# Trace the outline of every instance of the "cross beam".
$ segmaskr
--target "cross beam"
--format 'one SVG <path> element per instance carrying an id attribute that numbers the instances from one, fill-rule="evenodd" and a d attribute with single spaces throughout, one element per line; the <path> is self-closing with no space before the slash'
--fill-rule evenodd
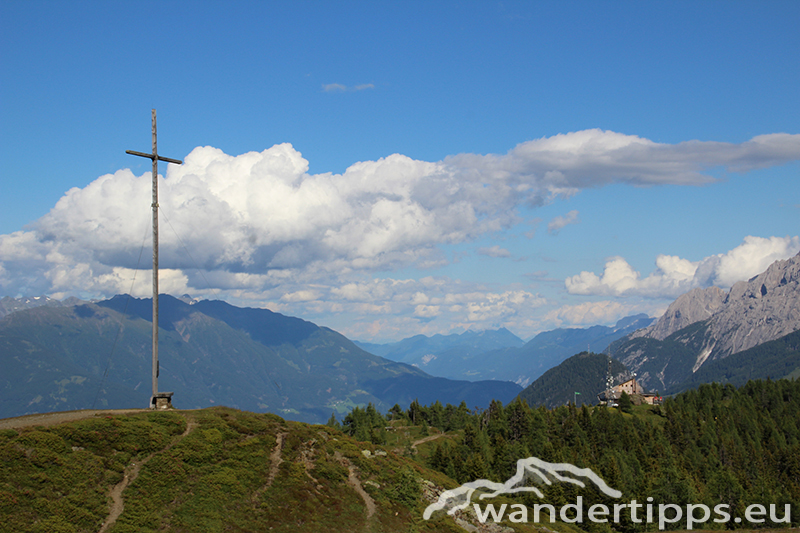
<path id="1" fill-rule="evenodd" d="M 183 161 L 164 157 L 156 154 L 156 158 L 157 160 L 175 164 L 182 164 Z M 130 150 L 126 150 L 126 153 L 132 155 L 153 159 L 153 154 L 144 153 Z"/>
<path id="2" fill-rule="evenodd" d="M 158 175 L 158 160 L 175 164 L 182 164 L 183 161 L 159 156 L 157 152 L 157 139 L 156 110 L 152 108 L 152 153 L 146 153 L 126 150 L 127 154 L 148 158 L 152 160 L 152 195 L 153 253 L 153 290 L 152 351 L 152 394 L 150 408 L 156 408 L 159 403 L 157 398 L 171 398 L 172 393 L 159 393 L 158 388 L 159 363 L 158 356 L 158 254 L 158 185 L 157 181 Z"/>

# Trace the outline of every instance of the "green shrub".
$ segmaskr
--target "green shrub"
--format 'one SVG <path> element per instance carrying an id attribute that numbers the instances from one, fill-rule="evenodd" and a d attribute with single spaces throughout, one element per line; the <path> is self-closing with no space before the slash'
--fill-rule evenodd
<path id="1" fill-rule="evenodd" d="M 63 464 L 61 457 L 55 452 L 47 448 L 38 448 L 31 454 L 30 458 L 31 464 L 32 464 L 40 468 L 47 468 Z"/>
<path id="2" fill-rule="evenodd" d="M 32 525 L 31 533 L 78 533 L 77 527 L 70 523 L 65 519 L 61 517 L 50 517 Z"/>
<path id="3" fill-rule="evenodd" d="M 391 499 L 409 507 L 417 504 L 421 494 L 421 489 L 415 472 L 408 467 L 403 467 L 395 476 L 391 485 L 387 491 Z"/>
<path id="4" fill-rule="evenodd" d="M 336 483 L 347 479 L 348 475 L 348 469 L 339 463 L 334 461 L 327 460 L 326 458 L 319 458 L 316 462 L 314 467 L 311 472 L 311 475 L 319 479 L 324 479 Z"/>
<path id="5" fill-rule="evenodd" d="M 216 428 L 212 428 L 210 429 L 206 429 L 202 430 L 203 438 L 208 442 L 212 444 L 219 444 L 223 439 L 222 433 Z"/>
<path id="6" fill-rule="evenodd" d="M 46 431 L 33 430 L 22 434 L 17 438 L 17 442 L 25 446 L 31 447 L 37 450 L 48 450 L 56 454 L 65 452 L 69 449 L 67 443 L 57 434 Z"/>

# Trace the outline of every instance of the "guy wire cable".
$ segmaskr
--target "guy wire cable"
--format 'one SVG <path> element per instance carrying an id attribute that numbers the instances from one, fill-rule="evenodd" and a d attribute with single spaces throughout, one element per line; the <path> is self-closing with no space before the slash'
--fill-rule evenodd
<path id="1" fill-rule="evenodd" d="M 123 327 L 123 322 L 121 321 L 112 346 L 103 375 L 100 382 L 95 398 L 92 404 L 92 409 L 95 409 L 95 406 L 106 379 L 110 364 L 112 358 L 121 334 Z M 136 274 L 138 271 L 142 256 L 146 239 L 149 231 L 149 226 L 145 225 L 145 234 L 143 238 L 137 263 L 133 276 L 131 286 L 126 299 L 122 314 L 125 315 L 133 291 L 136 278 Z"/>

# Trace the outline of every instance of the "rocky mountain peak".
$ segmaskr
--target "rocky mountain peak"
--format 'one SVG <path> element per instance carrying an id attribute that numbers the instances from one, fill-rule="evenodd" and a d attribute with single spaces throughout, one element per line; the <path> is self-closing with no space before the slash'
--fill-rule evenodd
<path id="1" fill-rule="evenodd" d="M 781 337 L 800 329 L 800 254 L 786 260 L 776 261 L 764 272 L 745 282 L 738 282 L 730 290 L 721 309 L 712 317 L 711 324 L 712 335 L 717 339 L 717 350 L 726 355 L 744 350 L 765 342 Z"/>
<path id="2" fill-rule="evenodd" d="M 727 293 L 720 288 L 695 289 L 681 296 L 670 305 L 666 313 L 653 325 L 628 336 L 614 346 L 614 354 L 629 368 L 638 373 L 643 384 L 651 388 L 669 388 L 687 380 L 706 364 L 781 338 L 800 330 L 800 254 L 791 258 L 774 262 L 765 271 L 749 280 L 736 283 Z M 653 339 L 657 342 L 644 343 L 641 338 Z"/>
<path id="3" fill-rule="evenodd" d="M 718 287 L 696 288 L 678 297 L 654 324 L 631 334 L 630 338 L 644 337 L 662 340 L 685 327 L 697 322 L 709 319 L 715 339 L 716 351 L 728 354 L 737 352 L 790 333 L 800 328 L 800 254 L 791 258 L 774 262 L 765 271 L 749 280 L 737 282 L 727 293 Z"/>
<path id="4" fill-rule="evenodd" d="M 693 323 L 709 318 L 721 308 L 726 299 L 725 291 L 717 287 L 710 287 L 705 289 L 696 288 L 680 296 L 670 305 L 665 313 L 655 323 L 648 327 L 637 331 L 631 334 L 631 338 L 642 337 L 654 338 L 661 341 L 673 333 Z"/>
<path id="5" fill-rule="evenodd" d="M 783 294 L 797 291 L 797 286 L 800 281 L 800 254 L 791 258 L 775 262 L 769 266 L 767 270 L 747 281 L 736 282 L 730 291 L 726 303 L 749 298 L 760 299 L 766 297 L 771 297 L 773 292 L 777 291 Z"/>

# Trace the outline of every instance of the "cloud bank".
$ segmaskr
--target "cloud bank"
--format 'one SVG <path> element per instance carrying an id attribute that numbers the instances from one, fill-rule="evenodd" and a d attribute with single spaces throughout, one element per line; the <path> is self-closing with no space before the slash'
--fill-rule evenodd
<path id="1" fill-rule="evenodd" d="M 521 206 L 539 206 L 587 188 L 619 183 L 641 186 L 665 184 L 698 185 L 714 181 L 708 172 L 718 167 L 737 172 L 800 160 L 800 135 L 776 134 L 759 136 L 740 144 L 692 141 L 669 145 L 611 131 L 587 130 L 524 142 L 504 155 L 458 154 L 436 162 L 418 161 L 400 154 L 354 164 L 341 174 L 308 174 L 309 164 L 293 146 L 284 143 L 265 150 L 232 156 L 210 146 L 194 148 L 181 166 L 170 165 L 160 183 L 161 231 L 161 288 L 169 293 L 187 292 L 268 304 L 277 309 L 293 303 L 322 313 L 358 309 L 368 313 L 401 312 L 431 321 L 449 312 L 456 324 L 511 319 L 515 308 L 543 305 L 543 298 L 527 291 L 490 289 L 445 281 L 451 288 L 435 297 L 441 301 L 416 302 L 394 281 L 392 291 L 366 282 L 371 276 L 404 268 L 427 269 L 449 262 L 440 246 L 470 241 L 525 222 L 516 212 Z M 0 236 L 0 291 L 6 294 L 104 297 L 123 292 L 147 293 L 149 259 L 140 255 L 144 243 L 149 244 L 150 204 L 150 173 L 137 176 L 127 169 L 99 177 L 86 187 L 69 189 L 48 214 L 24 230 Z M 694 283 L 726 283 L 748 268 L 755 268 L 745 251 L 698 264 L 668 256 L 658 257 L 658 272 L 643 279 L 620 258 L 610 261 L 602 276 L 584 272 L 567 280 L 567 290 L 574 294 L 667 294 Z M 549 223 L 551 233 L 578 220 L 575 211 Z M 479 254 L 503 259 L 511 254 L 499 246 L 479 249 Z M 358 301 L 348 288 L 355 284 L 371 298 Z"/>
<path id="2" fill-rule="evenodd" d="M 695 262 L 669 255 L 659 255 L 656 260 L 656 270 L 644 278 L 621 257 L 613 257 L 606 262 L 603 274 L 599 276 L 591 272 L 584 271 L 565 280 L 565 285 L 569 294 L 615 296 L 641 296 L 655 298 L 668 298 L 675 297 L 694 288 L 716 286 L 727 289 L 738 281 L 749 279 L 765 270 L 774 261 L 786 259 L 795 255 L 800 251 L 800 236 L 766 238 L 747 236 L 742 244 L 724 254 L 713 255 Z"/>

